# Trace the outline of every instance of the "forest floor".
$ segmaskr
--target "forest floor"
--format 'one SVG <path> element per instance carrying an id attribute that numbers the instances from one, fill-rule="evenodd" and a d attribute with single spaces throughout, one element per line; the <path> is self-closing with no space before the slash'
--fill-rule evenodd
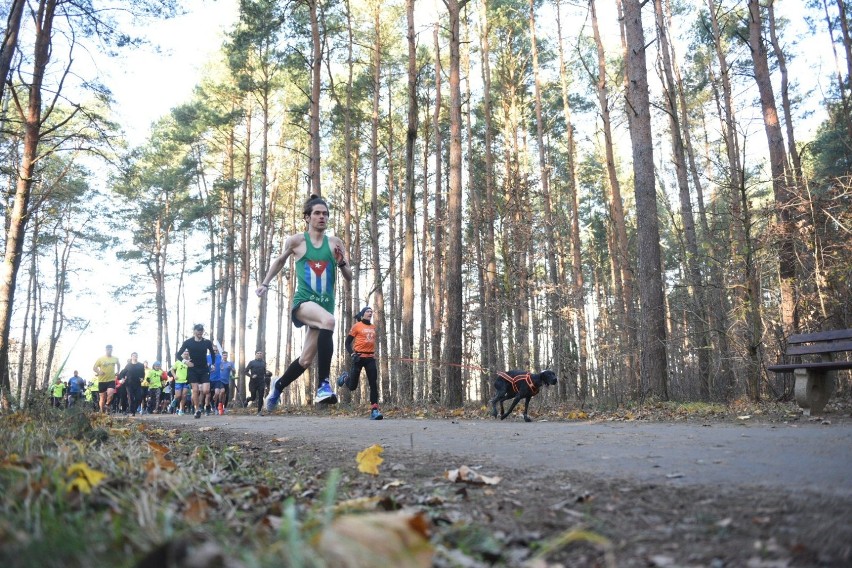
<path id="1" fill-rule="evenodd" d="M 199 419 L 154 415 L 143 420 L 118 417 L 72 418 L 71 414 L 45 410 L 34 422 L 17 415 L 0 417 L 0 489 L 4 505 L 0 528 L 0 564 L 7 566 L 53 565 L 192 566 L 528 566 L 711 566 L 716 567 L 849 566 L 852 561 L 852 476 L 836 473 L 851 470 L 852 405 L 834 402 L 821 417 L 805 418 L 791 405 L 647 405 L 639 409 L 564 415 L 560 409 L 535 408 L 531 425 L 521 422 L 518 414 L 504 422 L 494 421 L 480 406 L 451 411 L 386 408 L 386 420 L 376 424 L 363 418 L 363 409 L 283 409 L 260 419 L 245 411 Z M 68 462 L 83 463 L 105 477 L 87 491 L 69 489 Z M 48 421 L 59 421 L 62 432 L 24 448 L 21 435 L 9 438 L 9 427 L 36 432 Z M 69 551 L 55 543 L 79 526 L 100 536 L 90 545 Z M 810 468 L 818 478 L 808 485 L 798 477 Z M 381 464 L 368 451 L 373 444 L 382 446 Z M 65 480 L 50 480 L 49 470 L 66 472 Z M 617 454 L 626 454 L 637 467 L 625 467 Z M 695 458 L 689 448 L 703 448 L 705 457 Z M 786 452 L 801 455 L 774 461 Z M 621 439 L 621 450 L 606 444 Z M 648 437 L 658 431 L 672 438 Z"/>

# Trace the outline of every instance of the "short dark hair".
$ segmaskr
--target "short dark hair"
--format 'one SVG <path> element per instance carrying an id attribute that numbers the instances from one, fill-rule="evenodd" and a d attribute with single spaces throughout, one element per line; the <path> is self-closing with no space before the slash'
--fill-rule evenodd
<path id="1" fill-rule="evenodd" d="M 315 205 L 324 205 L 328 211 L 329 208 L 327 202 L 321 197 L 313 193 L 305 203 L 303 209 L 303 216 L 310 216 L 312 212 Z"/>
<path id="2" fill-rule="evenodd" d="M 203 324 L 199 323 L 198 323 L 194 325 L 193 330 L 194 331 L 195 331 L 199 330 L 204 331 L 204 327 Z"/>

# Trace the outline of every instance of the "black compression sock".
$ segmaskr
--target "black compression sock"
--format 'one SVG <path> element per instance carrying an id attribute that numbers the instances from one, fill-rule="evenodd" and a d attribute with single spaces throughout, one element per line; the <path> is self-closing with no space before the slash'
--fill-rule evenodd
<path id="1" fill-rule="evenodd" d="M 319 333 L 317 348 L 318 358 L 318 381 L 321 387 L 323 381 L 329 378 L 330 374 L 331 361 L 333 353 L 333 330 L 320 330 Z"/>
<path id="2" fill-rule="evenodd" d="M 289 366 L 285 372 L 276 382 L 274 386 L 276 390 L 281 391 L 301 376 L 305 370 L 300 364 L 297 357 Z"/>

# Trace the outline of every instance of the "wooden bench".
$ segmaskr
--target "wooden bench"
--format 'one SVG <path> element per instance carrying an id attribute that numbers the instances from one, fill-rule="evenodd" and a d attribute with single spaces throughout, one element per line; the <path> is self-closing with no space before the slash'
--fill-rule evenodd
<path id="1" fill-rule="evenodd" d="M 822 411 L 834 390 L 836 382 L 836 370 L 852 369 L 852 361 L 834 361 L 834 354 L 852 351 L 852 329 L 847 329 L 805 334 L 798 334 L 790 336 L 784 356 L 786 362 L 792 357 L 811 356 L 819 356 L 819 360 L 807 362 L 789 362 L 768 366 L 768 370 L 778 373 L 793 371 L 795 379 L 795 398 L 805 416 L 810 416 L 811 412 L 818 413 Z"/>

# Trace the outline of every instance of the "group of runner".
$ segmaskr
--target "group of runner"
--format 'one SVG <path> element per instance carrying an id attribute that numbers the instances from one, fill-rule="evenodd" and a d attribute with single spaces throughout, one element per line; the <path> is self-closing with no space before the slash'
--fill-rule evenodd
<path id="1" fill-rule="evenodd" d="M 156 360 L 149 369 L 146 363 L 139 362 L 137 353 L 132 353 L 124 368 L 120 368 L 119 359 L 112 354 L 112 345 L 107 345 L 105 354 L 96 361 L 93 367 L 95 377 L 86 390 L 97 393 L 97 401 L 92 397 L 95 410 L 103 413 L 120 412 L 134 416 L 138 413 L 193 413 L 197 419 L 204 414 L 224 414 L 229 401 L 231 383 L 235 376 L 235 369 L 226 352 L 220 353 L 217 345 L 205 338 L 203 325 L 197 323 L 193 330 L 193 336 L 186 340 L 177 351 L 177 359 L 170 369 L 164 370 L 160 362 Z M 63 383 L 57 378 L 57 385 Z M 58 391 L 59 386 L 51 387 Z"/>
<path id="2" fill-rule="evenodd" d="M 318 366 L 318 386 L 315 403 L 334 404 L 338 399 L 329 381 L 333 347 L 336 272 L 351 282 L 353 275 L 343 241 L 326 233 L 329 217 L 328 204 L 320 197 L 313 194 L 302 210 L 308 230 L 287 237 L 282 255 L 274 259 L 255 293 L 261 298 L 268 292 L 272 280 L 290 257 L 294 259 L 297 283 L 290 314 L 293 326 L 306 328 L 302 352 L 273 384 L 261 350 L 257 352 L 244 371 L 249 377 L 250 398 L 260 415 L 265 406 L 270 412 L 278 405 L 283 390 L 302 375 L 316 359 Z M 179 414 L 191 412 L 197 418 L 213 412 L 224 413 L 234 373 L 233 364 L 210 339 L 204 338 L 204 326 L 196 323 L 191 336 L 178 349 L 176 362 L 169 371 L 163 371 L 157 361 L 149 371 L 139 362 L 135 352 L 124 369 L 120 369 L 119 359 L 112 355 L 112 345 L 107 345 L 106 354 L 95 362 L 99 412 L 107 412 L 115 396 L 117 379 L 124 387 L 127 407 L 133 416 L 138 412 L 161 412 L 164 391 L 170 401 L 166 409 Z M 370 418 L 377 421 L 383 418 L 378 406 L 377 370 L 375 360 L 375 332 L 372 308 L 364 307 L 356 317 L 356 324 L 347 336 L 346 349 L 352 360 L 352 373 L 344 372 L 336 381 L 338 387 L 357 388 L 361 371 L 366 371 L 370 392 Z"/>

